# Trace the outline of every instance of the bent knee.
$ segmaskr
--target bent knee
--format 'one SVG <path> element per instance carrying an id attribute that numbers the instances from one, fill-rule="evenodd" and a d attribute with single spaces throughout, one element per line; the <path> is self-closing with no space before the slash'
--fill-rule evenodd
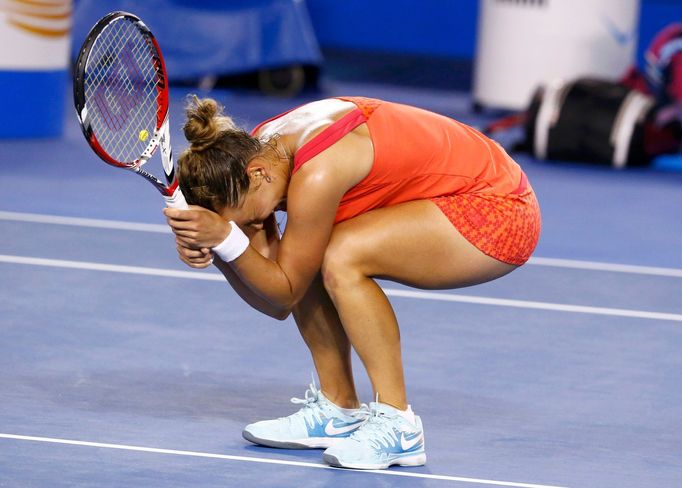
<path id="1" fill-rule="evenodd" d="M 362 244 L 358 243 L 355 239 L 342 233 L 333 234 L 325 252 L 321 268 L 321 273 L 324 286 L 327 291 L 331 294 L 336 290 L 346 286 L 351 286 L 359 280 L 366 276 L 363 264 Z"/>

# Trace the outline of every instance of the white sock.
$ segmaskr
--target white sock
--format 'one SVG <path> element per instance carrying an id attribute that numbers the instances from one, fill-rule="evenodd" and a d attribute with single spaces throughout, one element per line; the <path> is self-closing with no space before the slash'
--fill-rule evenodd
<path id="1" fill-rule="evenodd" d="M 360 409 L 358 408 L 343 408 L 339 406 L 327 398 L 327 401 L 337 409 L 345 415 L 350 416 L 354 416 L 354 414 Z"/>
<path id="2" fill-rule="evenodd" d="M 338 410 L 339 410 L 343 413 L 348 416 L 354 416 L 354 414 L 358 412 L 359 408 L 342 408 L 337 406 Z"/>
<path id="3" fill-rule="evenodd" d="M 415 415 L 410 405 L 409 404 L 406 410 L 402 410 L 396 409 L 396 412 L 402 417 L 413 425 L 416 425 L 416 420 Z"/>
<path id="4" fill-rule="evenodd" d="M 412 410 L 411 405 L 408 405 L 406 410 L 401 410 L 393 406 L 379 401 L 379 397 L 378 393 L 377 393 L 375 402 L 384 404 L 394 410 L 395 412 L 413 425 L 416 425 L 416 420 L 414 412 Z"/>

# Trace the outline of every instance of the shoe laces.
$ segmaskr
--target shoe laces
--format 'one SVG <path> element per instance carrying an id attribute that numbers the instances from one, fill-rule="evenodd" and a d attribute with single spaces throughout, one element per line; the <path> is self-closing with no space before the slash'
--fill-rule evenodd
<path id="1" fill-rule="evenodd" d="M 300 417 L 302 416 L 307 425 L 312 428 L 314 427 L 316 423 L 322 423 L 322 413 L 320 399 L 321 401 L 320 395 L 321 391 L 317 389 L 314 378 L 306 391 L 303 399 L 295 397 L 291 398 L 291 403 L 303 405 L 303 408 L 296 413 L 288 417 L 290 421 L 295 417 Z"/>
<path id="2" fill-rule="evenodd" d="M 397 444 L 399 440 L 391 423 L 395 416 L 390 416 L 373 408 L 370 412 L 368 419 L 361 427 L 352 433 L 350 437 L 360 442 L 367 441 L 370 445 L 376 449 L 388 448 Z"/>

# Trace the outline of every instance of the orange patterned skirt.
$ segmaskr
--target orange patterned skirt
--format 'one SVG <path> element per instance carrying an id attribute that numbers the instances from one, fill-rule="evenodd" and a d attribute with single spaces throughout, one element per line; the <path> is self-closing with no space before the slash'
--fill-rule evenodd
<path id="1" fill-rule="evenodd" d="M 494 194 L 460 194 L 431 198 L 464 237 L 485 254 L 509 264 L 522 265 L 528 260 L 537 244 L 541 229 L 541 217 L 538 203 L 534 191 L 529 187 L 521 194 L 498 195 Z"/>

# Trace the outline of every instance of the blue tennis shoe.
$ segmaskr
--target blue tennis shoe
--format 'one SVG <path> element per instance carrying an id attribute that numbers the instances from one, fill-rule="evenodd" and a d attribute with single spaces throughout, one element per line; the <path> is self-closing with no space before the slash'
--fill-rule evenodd
<path id="1" fill-rule="evenodd" d="M 313 382 L 305 394 L 305 399 L 291 398 L 292 403 L 304 405 L 299 411 L 287 417 L 271 420 L 260 421 L 246 426 L 242 434 L 245 439 L 254 443 L 270 447 L 294 449 L 329 448 L 349 436 L 363 424 L 369 415 L 369 408 L 364 404 L 350 415 L 343 412 L 334 404 L 328 400 Z"/>
<path id="2" fill-rule="evenodd" d="M 360 469 L 385 469 L 392 465 L 409 466 L 419 466 L 426 463 L 424 436 L 422 424 L 420 417 L 414 415 L 414 424 L 403 417 L 395 408 L 385 404 L 374 402 L 370 404 L 370 415 L 368 420 L 364 423 L 347 438 L 326 450 L 323 455 L 323 460 L 332 466 L 338 467 Z"/>

